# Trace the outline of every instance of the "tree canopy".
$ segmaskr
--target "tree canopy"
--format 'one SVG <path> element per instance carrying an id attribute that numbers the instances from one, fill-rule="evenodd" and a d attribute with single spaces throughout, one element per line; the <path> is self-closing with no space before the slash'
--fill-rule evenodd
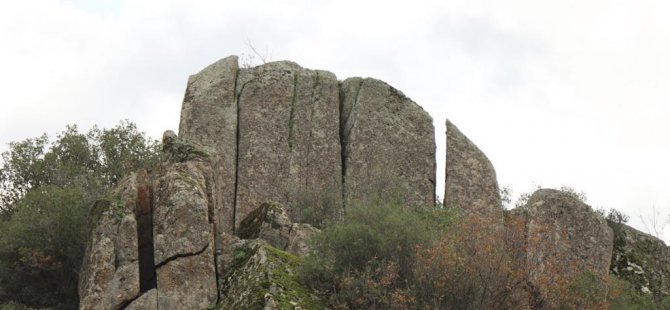
<path id="1" fill-rule="evenodd" d="M 88 237 L 87 216 L 91 203 L 102 196 L 127 173 L 155 165 L 159 157 L 159 143 L 138 130 L 135 124 L 127 120 L 110 129 L 101 129 L 94 127 L 84 134 L 76 125 L 67 126 L 52 142 L 46 134 L 9 144 L 9 150 L 1 154 L 2 162 L 0 166 L 0 305 L 11 302 L 33 307 L 77 308 L 77 276 Z"/>

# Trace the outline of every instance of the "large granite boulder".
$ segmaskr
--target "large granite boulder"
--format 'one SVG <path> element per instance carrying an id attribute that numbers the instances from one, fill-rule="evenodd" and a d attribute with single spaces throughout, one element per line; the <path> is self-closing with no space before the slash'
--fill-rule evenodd
<path id="1" fill-rule="evenodd" d="M 216 302 L 217 297 L 216 274 L 214 254 L 214 235 L 211 214 L 211 195 L 214 184 L 207 182 L 211 172 L 207 163 L 196 161 L 188 161 L 181 163 L 175 163 L 160 168 L 154 181 L 154 209 L 153 213 L 154 255 L 158 304 L 160 309 L 179 308 L 204 308 Z"/>
<path id="2" fill-rule="evenodd" d="M 349 78 L 342 82 L 340 88 L 341 104 L 340 115 L 345 205 L 366 203 L 369 198 L 399 199 L 408 206 L 433 206 L 435 197 L 435 150 L 434 129 L 430 115 L 400 91 L 381 81 L 368 78 Z"/>
<path id="3" fill-rule="evenodd" d="M 566 303 L 566 298 L 573 294 L 570 290 L 570 285 L 577 285 L 587 280 L 596 280 L 592 282 L 602 287 L 590 288 L 593 295 L 588 297 L 593 304 L 602 304 L 606 298 L 607 290 L 606 286 L 613 246 L 613 233 L 603 217 L 592 210 L 592 208 L 569 193 L 551 189 L 540 189 L 531 195 L 524 211 L 527 216 L 526 251 L 527 267 L 530 282 L 538 289 L 544 301 L 544 305 L 550 308 Z M 579 308 L 585 305 L 575 304 Z"/>
<path id="4" fill-rule="evenodd" d="M 293 220 L 300 220 L 307 208 L 319 208 L 320 216 L 327 221 L 338 218 L 342 212 L 341 193 L 341 168 L 339 132 L 338 81 L 331 72 L 304 69 L 292 62 L 283 61 L 265 64 L 254 68 L 240 70 L 237 85 L 238 107 L 238 145 L 236 209 L 235 216 L 236 227 L 251 212 L 264 202 L 271 201 L 290 206 L 289 215 Z M 312 200 L 303 201 L 309 195 L 313 195 Z"/>
<path id="5" fill-rule="evenodd" d="M 652 299 L 657 302 L 670 297 L 670 248 L 661 240 L 655 237 L 637 230 L 622 223 L 609 222 L 614 232 L 614 249 L 610 267 L 611 273 L 619 278 L 624 280 L 630 283 L 634 289 L 643 294 L 647 294 L 651 295 Z"/>
<path id="6" fill-rule="evenodd" d="M 91 230 L 90 234 L 91 238 L 87 246 L 86 253 L 83 260 L 79 284 L 80 309 L 120 309 L 136 298 L 140 293 L 140 280 L 138 258 L 137 222 L 134 215 L 137 193 L 136 174 L 132 174 L 122 180 L 112 194 L 115 199 L 107 199 L 98 201 L 93 205 L 89 219 Z"/>
<path id="7" fill-rule="evenodd" d="M 166 131 L 163 145 L 165 162 L 149 173 L 143 171 L 129 175 L 106 198 L 95 203 L 90 218 L 92 230 L 81 271 L 79 290 L 81 309 L 144 309 L 148 308 L 165 309 L 203 309 L 217 302 L 217 292 L 213 222 L 213 198 L 216 194 L 210 163 L 202 151 Z"/>
<path id="8" fill-rule="evenodd" d="M 503 210 L 495 169 L 485 154 L 452 123 L 446 119 L 446 169 L 444 203 L 445 207 L 461 209 L 468 213 L 492 219 L 496 219 L 502 222 Z"/>
<path id="9" fill-rule="evenodd" d="M 234 225 L 234 207 L 236 183 L 238 106 L 235 90 L 238 72 L 238 56 L 230 56 L 212 64 L 196 74 L 189 77 L 188 83 L 182 107 L 179 129 L 179 136 L 184 139 L 210 148 L 212 171 L 215 177 L 216 196 L 213 202 L 214 210 L 215 229 L 224 232 L 232 233 Z"/>
<path id="10" fill-rule="evenodd" d="M 180 125 L 180 136 L 202 146 L 210 153 L 217 193 L 213 202 L 216 241 L 221 244 L 220 233 L 233 233 L 243 219 L 263 202 L 271 201 L 285 205 L 290 219 L 295 222 L 309 221 L 321 226 L 341 218 L 344 200 L 363 202 L 372 196 L 401 198 L 408 205 L 433 205 L 435 192 L 435 146 L 432 119 L 424 110 L 400 92 L 382 81 L 371 79 L 351 78 L 340 83 L 331 72 L 305 69 L 294 63 L 286 61 L 274 62 L 251 68 L 239 68 L 236 56 L 232 56 L 219 61 L 190 77 L 184 100 Z"/>

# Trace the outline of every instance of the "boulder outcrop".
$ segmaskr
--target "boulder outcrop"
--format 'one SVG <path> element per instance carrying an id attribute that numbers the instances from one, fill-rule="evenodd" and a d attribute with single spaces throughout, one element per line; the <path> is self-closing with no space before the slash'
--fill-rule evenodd
<path id="1" fill-rule="evenodd" d="M 293 207 L 287 210 L 292 220 L 299 220 L 306 208 L 315 206 L 301 200 L 308 195 L 313 195 L 321 217 L 327 220 L 333 220 L 339 217 L 342 211 L 341 195 L 333 194 L 341 192 L 341 167 L 339 133 L 338 81 L 331 72 L 304 69 L 292 62 L 283 61 L 265 64 L 254 68 L 240 70 L 237 85 L 238 111 L 238 144 L 237 181 L 235 207 L 236 228 L 246 216 L 263 202 L 272 201 Z"/>
<path id="2" fill-rule="evenodd" d="M 134 215 L 135 203 L 134 199 L 137 195 L 135 183 L 136 174 L 133 174 L 121 181 L 115 192 L 123 196 L 116 200 L 100 200 L 93 205 L 89 219 L 91 229 L 89 241 L 82 265 L 82 270 L 79 283 L 80 309 L 120 309 L 136 298 L 140 292 L 140 279 L 138 257 L 138 247 L 136 235 L 137 223 Z"/>
<path id="3" fill-rule="evenodd" d="M 345 205 L 364 203 L 371 197 L 392 197 L 409 206 L 433 206 L 435 197 L 435 150 L 434 129 L 430 115 L 400 91 L 381 81 L 369 78 L 350 78 L 343 81 L 340 88 L 341 103 L 340 120 L 342 145 L 343 176 Z"/>
<path id="4" fill-rule="evenodd" d="M 198 161 L 188 161 L 170 164 L 159 169 L 154 181 L 153 217 L 154 255 L 158 306 L 162 309 L 177 308 L 205 308 L 217 301 L 216 270 L 214 264 L 214 238 L 212 213 L 210 204 L 213 184 L 211 180 L 209 163 Z"/>
<path id="5" fill-rule="evenodd" d="M 654 301 L 658 302 L 670 296 L 670 248 L 662 240 L 650 235 L 636 230 L 622 223 L 609 223 L 614 232 L 614 250 L 610 266 L 610 270 L 613 275 L 630 283 L 634 289 L 643 294 L 649 294 Z"/>
<path id="6" fill-rule="evenodd" d="M 238 71 L 238 56 L 230 56 L 214 63 L 196 74 L 189 77 L 186 91 L 183 102 L 179 127 L 179 134 L 181 138 L 210 148 L 212 168 L 215 179 L 216 195 L 213 204 L 215 221 L 217 230 L 225 232 L 233 232 L 234 204 L 236 181 L 237 149 L 237 128 L 238 124 L 236 86 Z"/>
<path id="7" fill-rule="evenodd" d="M 326 71 L 305 69 L 294 63 L 286 61 L 274 62 L 251 68 L 239 68 L 237 58 L 232 56 L 214 63 L 189 79 L 183 104 L 179 136 L 204 147 L 210 152 L 217 195 L 213 197 L 215 230 L 234 234 L 241 221 L 263 202 L 276 202 L 286 206 L 291 221 L 303 221 L 309 215 L 316 224 L 323 225 L 342 217 L 345 201 L 360 200 L 376 191 L 378 195 L 402 197 L 408 205 L 433 205 L 435 189 L 435 146 L 432 119 L 424 110 L 400 92 L 380 80 L 355 78 L 339 82 L 334 74 Z"/>
<path id="8" fill-rule="evenodd" d="M 610 261 L 613 245 L 613 233 L 603 217 L 592 210 L 592 208 L 569 193 L 551 189 L 539 189 L 530 197 L 523 212 L 526 217 L 526 249 L 527 269 L 530 282 L 538 289 L 546 306 L 551 307 L 556 306 L 555 302 L 563 302 L 568 293 L 569 286 L 583 279 L 591 277 L 600 280 L 596 283 L 607 283 Z M 606 301 L 607 286 L 592 288 L 594 295 L 588 297 L 597 303 Z"/>
<path id="9" fill-rule="evenodd" d="M 286 251 L 299 256 L 304 256 L 308 254 L 309 250 L 308 243 L 309 239 L 320 231 L 320 230 L 308 224 L 302 223 L 292 223 L 287 214 L 284 207 L 271 203 L 263 203 L 260 207 L 250 213 L 241 223 L 238 236 L 244 239 L 259 239 L 278 249 Z"/>
<path id="10" fill-rule="evenodd" d="M 81 270 L 79 290 L 81 309 L 143 309 L 147 307 L 166 309 L 206 308 L 217 301 L 217 292 L 212 211 L 212 197 L 216 194 L 210 164 L 199 149 L 167 132 L 164 137 L 164 163 L 152 172 L 140 172 L 129 175 L 104 199 L 95 203 L 90 218 L 92 230 Z"/>
<path id="11" fill-rule="evenodd" d="M 223 276 L 223 282 L 221 288 L 221 299 L 217 309 L 265 309 L 269 310 L 280 309 L 327 309 L 326 304 L 315 292 L 299 283 L 295 272 L 300 263 L 300 258 L 268 245 L 264 241 L 248 240 L 241 243 L 233 250 L 235 257 L 231 267 Z"/>
<path id="12" fill-rule="evenodd" d="M 352 78 L 341 82 L 330 72 L 306 69 L 289 61 L 274 62 L 251 68 L 239 68 L 237 57 L 231 56 L 211 65 L 189 78 L 183 104 L 178 136 L 169 130 L 164 134 L 162 163 L 154 169 L 131 174 L 104 200 L 97 202 L 91 214 L 92 232 L 81 272 L 80 295 L 82 309 L 202 309 L 218 303 L 224 308 L 258 303 L 269 309 L 290 307 L 319 308 L 323 303 L 305 288 L 299 286 L 290 271 L 309 250 L 307 241 L 323 227 L 341 218 L 347 206 L 365 203 L 378 198 L 393 199 L 409 207 L 433 206 L 435 195 L 435 143 L 432 119 L 422 108 L 398 90 L 381 81 L 368 78 Z M 451 130 L 455 147 L 449 150 L 458 175 L 450 173 L 453 192 L 447 192 L 455 205 L 470 204 L 481 210 L 500 204 L 493 168 L 483 154 L 457 130 Z M 261 295 L 244 295 L 255 288 L 260 288 Z"/>
<path id="13" fill-rule="evenodd" d="M 445 207 L 459 208 L 468 213 L 502 221 L 503 215 L 502 204 L 495 169 L 485 154 L 452 123 L 446 119 L 446 169 L 444 201 Z"/>

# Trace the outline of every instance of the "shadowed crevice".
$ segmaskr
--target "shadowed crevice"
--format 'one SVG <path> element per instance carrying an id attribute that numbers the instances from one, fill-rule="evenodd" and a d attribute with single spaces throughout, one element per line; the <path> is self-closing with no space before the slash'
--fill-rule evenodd
<path id="1" fill-rule="evenodd" d="M 138 173 L 138 179 L 137 198 L 135 212 L 137 224 L 138 252 L 138 258 L 140 285 L 140 295 L 156 287 L 156 274 L 154 266 L 153 222 L 152 193 L 150 186 L 148 185 L 146 173 Z"/>
<path id="2" fill-rule="evenodd" d="M 201 249 L 191 253 L 182 253 L 174 255 L 166 259 L 155 266 L 155 270 L 156 270 L 171 262 L 180 258 L 183 258 L 193 256 L 197 256 L 205 252 L 209 247 L 211 242 L 209 243 L 208 243 Z"/>

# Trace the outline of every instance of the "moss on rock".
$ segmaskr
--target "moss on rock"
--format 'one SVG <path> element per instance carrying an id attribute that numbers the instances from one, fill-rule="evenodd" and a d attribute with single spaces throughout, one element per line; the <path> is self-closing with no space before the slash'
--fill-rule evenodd
<path id="1" fill-rule="evenodd" d="M 295 270 L 301 263 L 301 258 L 258 241 L 250 241 L 236 250 L 235 261 L 229 271 L 224 274 L 221 289 L 221 299 L 216 309 L 297 309 L 322 309 L 327 308 L 325 302 L 320 298 L 309 288 L 299 283 Z"/>

